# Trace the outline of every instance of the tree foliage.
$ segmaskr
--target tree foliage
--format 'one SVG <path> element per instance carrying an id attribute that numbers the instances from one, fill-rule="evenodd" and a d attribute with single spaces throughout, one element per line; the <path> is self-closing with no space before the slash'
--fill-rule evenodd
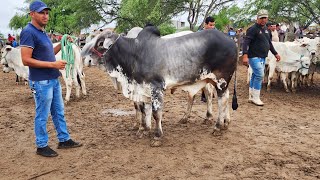
<path id="1" fill-rule="evenodd" d="M 236 0 L 188 0 L 186 3 L 186 9 L 185 9 L 188 13 L 188 21 L 190 25 L 190 30 L 192 30 L 194 31 L 196 26 L 198 23 L 200 18 L 202 18 L 201 23 L 201 25 L 203 25 L 206 17 L 207 17 L 215 11 L 222 8 L 228 3 L 235 1 Z"/>
<path id="2" fill-rule="evenodd" d="M 94 5 L 93 1 L 83 0 L 43 0 L 51 9 L 49 16 L 49 21 L 46 28 L 47 31 L 56 32 L 63 34 L 67 33 L 68 34 L 78 34 L 81 29 L 89 27 L 93 24 L 98 23 L 102 18 Z M 30 17 L 26 18 L 29 11 L 27 7 L 22 9 L 21 8 L 22 14 L 17 14 L 12 18 L 10 22 L 9 27 L 16 30 L 21 29 L 30 21 Z M 30 1 L 25 1 L 30 4 Z"/>
<path id="3" fill-rule="evenodd" d="M 259 9 L 265 9 L 269 11 L 269 20 L 276 22 L 284 22 L 289 24 L 295 22 L 300 22 L 298 23 L 306 28 L 313 22 L 320 24 L 320 0 L 280 0 L 282 1 L 276 0 L 267 0 L 269 1 L 263 0 L 247 0 L 246 5 L 246 12 L 250 14 L 255 15 Z"/>
<path id="4" fill-rule="evenodd" d="M 228 27 L 241 28 L 248 26 L 251 23 L 250 18 L 246 17 L 243 13 L 243 9 L 237 6 L 238 5 L 234 5 L 230 7 L 225 7 L 220 10 L 218 14 L 212 16 L 215 18 L 215 22 L 216 26 L 215 27 L 221 31 L 226 31 L 230 28 Z"/>
<path id="5" fill-rule="evenodd" d="M 136 26 L 143 27 L 146 23 L 150 23 L 156 26 L 166 23 L 170 22 L 173 16 L 181 12 L 181 8 L 184 6 L 178 6 L 185 1 L 177 0 L 170 1 L 164 0 L 122 0 L 120 7 L 119 13 L 117 19 L 117 31 L 122 31 L 120 32 L 126 31 Z M 169 26 L 163 26 L 168 27 Z"/>

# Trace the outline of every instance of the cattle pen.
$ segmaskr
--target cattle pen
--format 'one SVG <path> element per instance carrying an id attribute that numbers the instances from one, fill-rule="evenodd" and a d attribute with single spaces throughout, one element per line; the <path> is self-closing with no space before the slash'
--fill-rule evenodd
<path id="1" fill-rule="evenodd" d="M 163 146 L 154 148 L 150 146 L 150 137 L 138 138 L 132 127 L 134 118 L 132 102 L 125 98 L 115 90 L 108 75 L 96 68 L 84 68 L 88 97 L 76 99 L 74 95 L 64 109 L 71 136 L 85 145 L 79 149 L 63 150 L 58 150 L 59 156 L 53 160 L 35 155 L 34 135 L 33 131 L 34 103 L 29 86 L 15 85 L 15 73 L 0 73 L 1 88 L 0 93 L 0 135 L 1 140 L 0 179 L 172 179 L 299 179 L 320 179 L 320 132 L 320 110 L 320 74 L 315 74 L 315 84 L 308 88 L 301 88 L 295 93 L 285 93 L 282 86 L 275 83 L 274 87 L 269 94 L 263 86 L 262 97 L 265 101 L 265 107 L 257 107 L 247 102 L 248 92 L 246 81 L 246 67 L 238 66 L 238 83 L 237 88 L 239 108 L 231 113 L 231 123 L 228 130 L 220 136 L 211 135 L 213 124 L 201 124 L 205 117 L 206 105 L 200 101 L 200 94 L 196 96 L 191 116 L 187 124 L 178 123 L 186 110 L 187 96 L 182 90 L 172 94 L 166 92 L 163 122 L 164 136 Z M 51 119 L 49 117 L 48 128 L 50 137 L 49 145 L 56 149 L 57 141 Z M 214 119 L 218 112 L 216 103 L 213 103 Z M 64 93 L 67 88 L 63 87 Z"/>

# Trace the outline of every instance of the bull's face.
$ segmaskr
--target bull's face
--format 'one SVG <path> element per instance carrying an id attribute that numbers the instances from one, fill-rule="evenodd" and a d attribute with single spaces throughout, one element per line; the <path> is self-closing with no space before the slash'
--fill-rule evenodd
<path id="1" fill-rule="evenodd" d="M 108 51 L 113 45 L 120 36 L 117 34 L 110 31 L 104 31 L 93 39 L 83 47 L 81 54 L 84 57 L 89 55 L 95 62 L 93 63 L 98 64 L 100 64 L 99 59 L 104 59 L 102 58 L 104 54 L 104 53 Z"/>

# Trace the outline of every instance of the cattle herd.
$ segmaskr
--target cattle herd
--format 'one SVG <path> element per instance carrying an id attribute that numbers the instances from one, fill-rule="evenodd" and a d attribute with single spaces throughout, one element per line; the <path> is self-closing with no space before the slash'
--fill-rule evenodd
<path id="1" fill-rule="evenodd" d="M 155 119 L 155 128 L 154 137 L 151 143 L 152 146 L 160 146 L 163 133 L 161 122 L 162 122 L 164 91 L 170 89 L 172 94 L 177 89 L 182 89 L 188 93 L 188 106 L 185 114 L 181 122 L 186 123 L 190 114 L 195 95 L 201 90 L 205 92 L 207 99 L 207 116 L 205 121 L 209 121 L 212 117 L 212 96 L 218 97 L 218 117 L 213 129 L 213 134 L 217 135 L 228 128 L 231 120 L 229 110 L 229 93 L 228 86 L 236 70 L 238 55 L 237 47 L 233 40 L 217 30 L 208 30 L 196 32 L 187 31 L 161 37 L 157 27 L 149 26 L 144 28 L 134 28 L 125 36 L 107 30 L 90 35 L 82 49 L 74 44 L 73 51 L 75 59 L 72 70 L 68 76 L 65 69 L 60 71 L 66 85 L 66 91 L 65 102 L 70 101 L 71 88 L 74 84 L 76 91 L 76 97 L 80 97 L 80 89 L 86 95 L 85 75 L 83 71 L 83 66 L 99 65 L 109 74 L 116 89 L 122 92 L 125 97 L 133 101 L 136 111 L 136 119 L 139 125 L 137 135 L 141 137 L 151 130 L 151 118 Z M 270 52 L 267 58 L 265 80 L 269 92 L 271 89 L 271 82 L 275 77 L 282 81 L 286 92 L 296 92 L 298 86 L 310 86 L 313 82 L 313 76 L 320 64 L 320 37 L 313 39 L 304 38 L 291 42 L 274 42 L 273 45 L 282 58 L 279 63 Z M 3 67 L 3 72 L 15 71 L 17 76 L 28 79 L 28 68 L 22 64 L 20 48 L 14 48 L 8 45 L 1 48 L 1 63 Z M 252 72 L 249 66 L 248 71 L 248 81 Z M 56 55 L 56 59 L 61 59 L 61 51 Z"/>

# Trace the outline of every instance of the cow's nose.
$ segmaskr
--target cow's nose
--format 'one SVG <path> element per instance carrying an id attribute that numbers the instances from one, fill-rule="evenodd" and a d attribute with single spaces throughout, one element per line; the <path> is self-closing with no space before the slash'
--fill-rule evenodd
<path id="1" fill-rule="evenodd" d="M 315 55 L 317 53 L 313 52 L 312 51 L 311 55 Z"/>

